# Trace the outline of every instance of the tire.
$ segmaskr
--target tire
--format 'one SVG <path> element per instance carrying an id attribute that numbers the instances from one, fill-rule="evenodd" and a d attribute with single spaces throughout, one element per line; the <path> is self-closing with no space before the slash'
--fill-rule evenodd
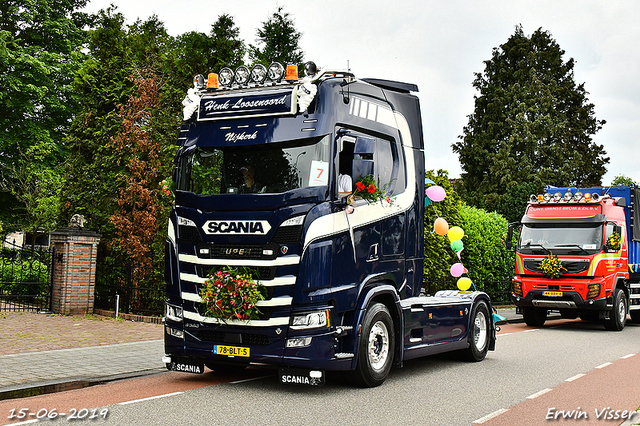
<path id="1" fill-rule="evenodd" d="M 491 329 L 490 322 L 491 318 L 487 304 L 483 301 L 480 301 L 473 306 L 471 313 L 469 333 L 469 347 L 461 352 L 462 358 L 467 361 L 473 362 L 477 362 L 481 361 L 485 358 L 489 348 Z"/>
<path id="2" fill-rule="evenodd" d="M 523 315 L 525 323 L 529 326 L 534 327 L 539 327 L 543 326 L 546 320 L 547 314 L 547 308 L 542 308 L 524 307 L 523 310 Z"/>
<path id="3" fill-rule="evenodd" d="M 605 329 L 611 331 L 620 331 L 624 329 L 626 323 L 628 307 L 628 302 L 625 294 L 623 290 L 619 288 L 614 289 L 613 308 L 609 315 L 609 319 L 605 319 L 604 324 Z"/>
<path id="4" fill-rule="evenodd" d="M 634 311 L 630 311 L 631 320 L 632 322 L 637 324 L 640 323 L 640 310 L 632 310 Z"/>
<path id="5" fill-rule="evenodd" d="M 350 372 L 350 379 L 353 384 L 363 387 L 375 387 L 381 385 L 387 377 L 393 364 L 395 341 L 394 323 L 386 306 L 380 303 L 375 303 L 368 308 L 364 317 L 358 349 L 357 363 L 354 371 Z"/>

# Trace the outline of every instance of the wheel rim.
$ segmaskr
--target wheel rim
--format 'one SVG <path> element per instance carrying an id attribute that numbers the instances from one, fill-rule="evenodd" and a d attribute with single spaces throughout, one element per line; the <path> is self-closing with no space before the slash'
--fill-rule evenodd
<path id="1" fill-rule="evenodd" d="M 482 312 L 478 312 L 475 318 L 474 323 L 474 343 L 476 347 L 479 351 L 483 351 L 485 346 L 487 343 L 487 339 L 488 333 L 486 316 Z"/>
<path id="2" fill-rule="evenodd" d="M 387 326 L 381 321 L 377 321 L 372 327 L 369 334 L 368 345 L 368 359 L 372 369 L 379 371 L 385 367 L 389 354 L 389 334 Z"/>
<path id="3" fill-rule="evenodd" d="M 624 300 L 625 299 L 621 299 L 619 304 L 618 313 L 620 323 L 624 323 L 626 318 L 626 304 Z"/>

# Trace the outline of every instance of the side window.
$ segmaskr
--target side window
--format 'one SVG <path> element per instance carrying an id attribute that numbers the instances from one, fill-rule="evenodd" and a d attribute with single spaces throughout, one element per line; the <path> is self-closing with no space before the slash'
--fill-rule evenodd
<path id="1" fill-rule="evenodd" d="M 386 189 L 387 193 L 391 191 L 395 185 L 392 185 L 393 174 L 394 170 L 394 156 L 394 152 L 392 151 L 391 144 L 389 141 L 382 139 L 378 139 L 376 145 L 374 172 L 374 177 L 379 181 L 381 188 Z"/>

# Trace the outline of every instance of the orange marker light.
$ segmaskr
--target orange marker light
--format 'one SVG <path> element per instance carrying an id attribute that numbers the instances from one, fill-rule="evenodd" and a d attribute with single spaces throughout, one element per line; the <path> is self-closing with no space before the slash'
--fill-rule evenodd
<path id="1" fill-rule="evenodd" d="M 210 73 L 209 75 L 208 73 L 207 85 L 207 89 L 218 89 L 218 75 L 215 73 Z"/>
<path id="2" fill-rule="evenodd" d="M 537 198 L 538 202 L 540 202 L 540 203 L 544 201 L 544 199 L 543 195 L 539 194 Z"/>
<path id="3" fill-rule="evenodd" d="M 285 81 L 297 81 L 298 79 L 298 69 L 297 65 L 287 65 Z"/>
<path id="4" fill-rule="evenodd" d="M 584 194 L 584 199 L 586 202 L 590 202 L 591 200 L 591 195 L 587 193 Z"/>

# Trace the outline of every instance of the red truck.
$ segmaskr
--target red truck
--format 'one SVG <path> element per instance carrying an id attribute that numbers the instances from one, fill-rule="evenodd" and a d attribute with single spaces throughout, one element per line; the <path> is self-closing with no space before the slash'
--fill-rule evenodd
<path id="1" fill-rule="evenodd" d="M 640 188 L 626 186 L 622 187 L 595 187 L 586 189 L 546 187 L 546 194 L 532 195 L 521 221 L 510 225 L 507 238 L 510 245 L 515 226 L 521 226 L 516 251 L 515 275 L 512 285 L 512 300 L 528 326 L 543 326 L 549 310 L 559 311 L 563 318 L 580 318 L 587 321 L 602 321 L 607 330 L 621 331 L 624 327 L 629 313 L 633 322 L 640 322 L 640 229 L 634 230 L 634 223 L 640 223 Z"/>

